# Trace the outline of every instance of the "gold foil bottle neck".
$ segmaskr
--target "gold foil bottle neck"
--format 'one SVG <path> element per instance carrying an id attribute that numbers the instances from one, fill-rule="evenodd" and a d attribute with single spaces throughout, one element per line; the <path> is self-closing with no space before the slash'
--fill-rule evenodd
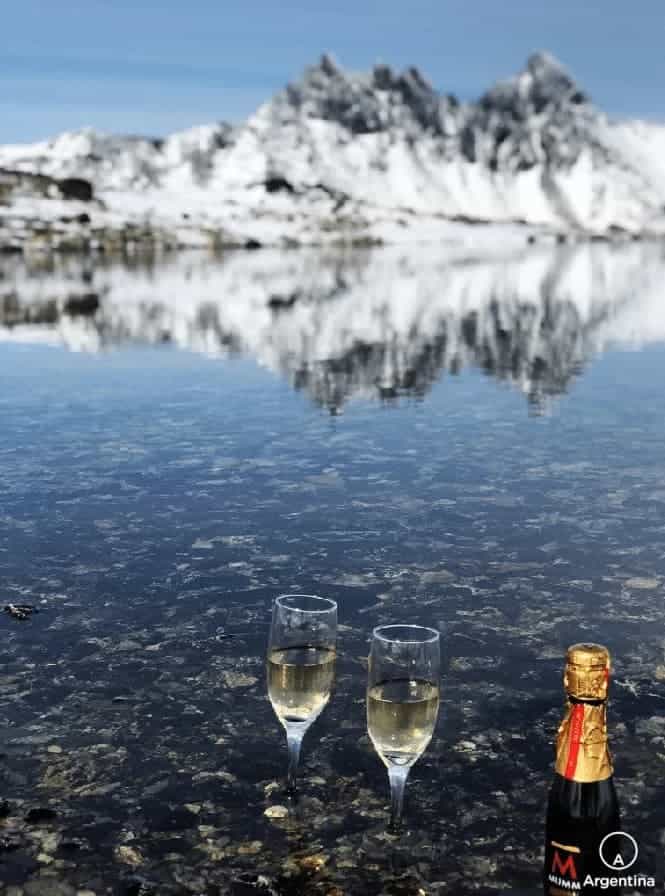
<path id="1" fill-rule="evenodd" d="M 609 651 L 604 646 L 590 643 L 581 643 L 570 646 L 567 651 L 564 678 L 564 686 L 569 696 L 577 699 L 596 700 L 606 700 L 608 695 L 610 664 L 610 658 Z"/>
<path id="2" fill-rule="evenodd" d="M 559 728 L 556 747 L 556 757 L 555 768 L 558 774 L 568 779 L 583 783 L 590 783 L 606 779 L 614 773 L 608 745 L 605 703 L 595 704 L 580 703 L 573 705 L 569 703 L 565 716 Z"/>
<path id="3" fill-rule="evenodd" d="M 609 651 L 602 645 L 585 643 L 571 645 L 567 650 L 564 683 L 568 698 L 565 716 L 559 728 L 556 749 L 556 771 L 565 778 L 583 783 L 604 780 L 613 774 L 611 758 L 608 747 L 606 717 L 606 702 L 608 694 L 610 663 Z"/>

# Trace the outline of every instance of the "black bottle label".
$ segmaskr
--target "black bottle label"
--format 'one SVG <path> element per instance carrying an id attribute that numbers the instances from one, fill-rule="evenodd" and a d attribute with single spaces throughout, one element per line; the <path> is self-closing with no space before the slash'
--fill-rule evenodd
<path id="1" fill-rule="evenodd" d="M 605 865 L 600 854 L 601 843 L 608 834 L 620 830 L 620 818 L 612 779 L 592 784 L 581 784 L 556 776 L 550 796 L 546 829 L 544 876 L 544 896 L 559 896 L 563 893 L 598 894 L 597 878 L 612 878 L 612 870 Z M 604 896 L 613 896 L 620 893 L 620 889 L 608 883 L 603 889 Z"/>

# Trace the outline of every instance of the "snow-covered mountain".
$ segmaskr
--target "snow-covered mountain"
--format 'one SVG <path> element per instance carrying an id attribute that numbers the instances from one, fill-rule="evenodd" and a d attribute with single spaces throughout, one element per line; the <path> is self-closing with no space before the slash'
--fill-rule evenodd
<path id="1" fill-rule="evenodd" d="M 524 243 L 524 224 L 540 233 L 577 236 L 630 234 L 649 235 L 665 233 L 665 126 L 640 122 L 613 122 L 597 109 L 564 68 L 550 54 L 534 54 L 518 75 L 491 88 L 477 102 L 465 104 L 434 89 L 416 67 L 398 73 L 385 64 L 361 74 L 345 72 L 327 55 L 265 104 L 242 125 L 210 124 L 161 139 L 107 136 L 84 130 L 36 144 L 0 147 L 0 242 L 22 247 L 103 245 L 108 249 L 149 241 L 172 245 L 274 245 L 427 241 L 472 245 L 501 239 Z M 85 202 L 80 182 L 90 183 L 95 198 Z"/>
<path id="2" fill-rule="evenodd" d="M 482 261 L 421 250 L 406 253 L 393 249 L 346 253 L 298 252 L 232 253 L 220 263 L 199 254 L 172 255 L 163 266 L 93 268 L 69 256 L 54 267 L 29 269 L 20 258 L 6 259 L 0 272 L 0 341 L 44 342 L 97 352 L 128 343 L 151 345 L 169 344 L 219 357 L 246 354 L 307 392 L 317 403 L 336 413 L 352 397 L 390 398 L 422 395 L 443 375 L 471 365 L 520 389 L 535 407 L 566 390 L 583 366 L 610 343 L 637 344 L 665 339 L 665 258 L 659 246 L 635 243 L 612 248 L 596 243 L 582 246 L 532 250 Z"/>

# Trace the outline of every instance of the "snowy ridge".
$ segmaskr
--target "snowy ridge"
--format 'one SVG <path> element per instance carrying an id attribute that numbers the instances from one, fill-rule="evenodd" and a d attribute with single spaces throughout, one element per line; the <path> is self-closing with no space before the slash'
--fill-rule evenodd
<path id="1" fill-rule="evenodd" d="M 168 245 L 274 245 L 424 241 L 463 244 L 489 243 L 497 224 L 503 227 L 500 237 L 523 243 L 525 225 L 539 233 L 575 236 L 631 234 L 652 235 L 665 233 L 665 126 L 640 122 L 611 122 L 597 109 L 567 71 L 549 53 L 534 54 L 519 74 L 492 87 L 477 102 L 465 104 L 434 89 L 417 67 L 400 72 L 379 64 L 369 73 L 348 73 L 327 55 L 240 125 L 208 124 L 162 139 L 108 136 L 86 130 L 34 144 L 0 147 L 0 241 L 23 247 L 115 246 L 108 234 L 119 235 L 123 246 L 147 240 Z M 30 200 L 30 189 L 3 184 L 3 172 L 43 175 L 57 182 L 65 178 L 85 179 L 93 186 L 95 199 L 62 207 L 47 190 Z M 90 218 L 84 226 L 62 219 L 84 214 Z M 50 220 L 50 232 L 34 224 Z"/>
<path id="2" fill-rule="evenodd" d="M 86 273 L 70 258 L 56 272 L 30 272 L 17 260 L 6 271 L 0 289 L 0 340 L 43 341 L 92 352 L 128 343 L 165 344 L 221 357 L 246 354 L 308 392 L 316 402 L 336 413 L 352 397 L 394 398 L 403 395 L 422 395 L 444 374 L 472 365 L 519 388 L 535 406 L 566 390 L 582 366 L 611 343 L 637 344 L 665 339 L 665 306 L 662 301 L 665 260 L 655 247 L 632 244 L 620 250 L 596 245 L 526 253 L 481 261 L 422 252 L 404 255 L 392 249 L 365 253 L 237 253 L 218 264 L 199 256 L 182 255 L 157 270 L 116 267 Z"/>

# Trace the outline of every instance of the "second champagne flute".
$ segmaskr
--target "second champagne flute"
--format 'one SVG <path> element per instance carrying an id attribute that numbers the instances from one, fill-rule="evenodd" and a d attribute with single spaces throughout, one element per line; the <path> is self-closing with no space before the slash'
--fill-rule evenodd
<path id="1" fill-rule="evenodd" d="M 296 778 L 302 741 L 307 730 L 324 709 L 329 700 L 334 678 L 336 651 L 337 617 L 336 601 L 312 595 L 288 594 L 279 597 L 274 601 L 267 662 L 268 694 L 276 714 L 286 731 L 289 758 L 287 792 L 294 795 L 296 789 Z"/>
<path id="2" fill-rule="evenodd" d="M 438 714 L 440 685 L 440 638 L 438 630 L 414 625 L 390 625 L 374 628 L 368 667 L 367 713 L 368 732 L 374 746 L 388 770 L 391 792 L 391 816 L 389 830 L 393 833 L 400 832 L 404 792 L 407 778 L 411 768 L 427 747 L 433 734 Z"/>

